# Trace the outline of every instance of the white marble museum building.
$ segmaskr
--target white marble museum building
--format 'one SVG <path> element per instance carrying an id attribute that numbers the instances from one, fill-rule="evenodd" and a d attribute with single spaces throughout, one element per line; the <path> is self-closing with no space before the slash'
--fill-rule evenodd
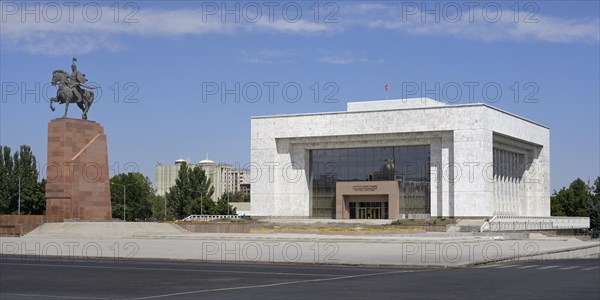
<path id="1" fill-rule="evenodd" d="M 378 101 L 349 102 L 346 111 L 304 114 L 252 117 L 251 122 L 251 211 L 253 216 L 265 216 L 344 219 L 381 219 L 447 217 L 464 217 L 485 218 L 497 215 L 543 217 L 550 216 L 550 131 L 546 126 L 486 104 L 464 104 L 450 105 L 426 98 Z"/>

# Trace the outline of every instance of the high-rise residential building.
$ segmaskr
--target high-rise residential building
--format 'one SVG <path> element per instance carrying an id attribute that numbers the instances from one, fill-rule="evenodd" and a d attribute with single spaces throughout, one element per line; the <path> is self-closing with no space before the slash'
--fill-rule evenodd
<path id="1" fill-rule="evenodd" d="M 220 196 L 227 192 L 249 191 L 248 180 L 250 174 L 248 169 L 234 168 L 231 164 L 223 163 L 217 163 L 209 159 L 207 154 L 205 159 L 196 164 L 193 164 L 183 159 L 176 160 L 174 165 L 165 165 L 158 163 L 155 169 L 155 186 L 157 195 L 165 195 L 171 187 L 175 185 L 176 179 L 181 165 L 185 163 L 191 167 L 199 166 L 203 169 L 210 180 L 211 184 L 214 189 L 212 200 L 217 201 Z"/>

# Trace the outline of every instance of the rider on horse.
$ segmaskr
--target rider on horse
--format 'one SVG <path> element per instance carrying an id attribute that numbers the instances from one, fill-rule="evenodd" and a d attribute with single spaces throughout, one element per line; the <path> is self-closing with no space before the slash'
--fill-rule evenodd
<path id="1" fill-rule="evenodd" d="M 81 73 L 77 68 L 76 61 L 78 60 L 74 57 L 73 56 L 73 61 L 71 67 L 72 69 L 72 73 L 70 77 L 69 76 L 70 80 L 67 84 L 70 88 L 71 87 L 76 98 L 77 103 L 81 103 L 82 101 L 82 96 L 83 90 L 80 85 L 87 82 L 87 79 L 85 78 L 85 74 Z"/>
<path id="2" fill-rule="evenodd" d="M 53 86 L 58 85 L 56 97 L 50 97 L 50 109 L 54 111 L 53 101 L 65 105 L 65 112 L 63 117 L 67 117 L 69 103 L 76 103 L 79 108 L 83 111 L 82 119 L 87 120 L 87 113 L 94 100 L 94 90 L 100 87 L 96 86 L 89 86 L 85 85 L 88 81 L 85 77 L 85 75 L 78 70 L 76 63 L 77 59 L 73 57 L 73 62 L 71 66 L 72 70 L 71 74 L 63 70 L 54 70 L 52 73 L 52 78 L 51 82 Z"/>

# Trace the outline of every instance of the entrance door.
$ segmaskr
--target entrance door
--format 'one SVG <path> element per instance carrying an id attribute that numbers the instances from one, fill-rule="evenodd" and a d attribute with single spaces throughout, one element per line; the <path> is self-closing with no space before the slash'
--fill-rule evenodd
<path id="1" fill-rule="evenodd" d="M 383 219 L 387 218 L 388 214 L 388 202 L 351 202 L 349 205 L 351 219 Z"/>
<path id="2" fill-rule="evenodd" d="M 381 219 L 380 208 L 370 208 L 369 220 L 370 219 Z"/>
<path id="3" fill-rule="evenodd" d="M 367 217 L 367 208 L 365 207 L 358 207 L 357 210 L 357 218 L 360 219 L 366 219 Z"/>

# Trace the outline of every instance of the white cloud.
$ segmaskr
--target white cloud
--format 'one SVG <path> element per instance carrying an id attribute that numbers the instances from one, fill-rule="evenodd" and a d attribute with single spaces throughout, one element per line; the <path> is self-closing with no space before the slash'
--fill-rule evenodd
<path id="1" fill-rule="evenodd" d="M 357 63 L 380 63 L 384 62 L 381 59 L 375 60 L 349 54 L 338 54 L 336 55 L 327 55 L 321 56 L 316 59 L 319 62 L 340 65 L 345 65 Z"/>
<path id="2" fill-rule="evenodd" d="M 0 29 L 3 48 L 7 46 L 32 53 L 44 53 L 52 55 L 69 54 L 80 54 L 98 50 L 104 50 L 113 51 L 124 48 L 123 44 L 127 37 L 137 36 L 146 37 L 167 37 L 189 35 L 220 34 L 230 34 L 254 32 L 262 32 L 278 34 L 319 34 L 332 31 L 332 26 L 326 24 L 310 22 L 302 19 L 295 22 L 288 22 L 284 20 L 271 20 L 267 17 L 263 17 L 254 22 L 222 22 L 220 17 L 214 15 L 206 16 L 200 9 L 174 10 L 139 9 L 132 18 L 138 22 L 114 21 L 110 8 L 104 6 L 100 8 L 103 14 L 97 21 L 91 22 L 82 17 L 81 10 L 75 10 L 74 18 L 69 20 L 68 12 L 64 10 L 61 18 L 57 18 L 55 22 L 48 22 L 52 17 L 45 19 L 43 13 L 38 22 L 33 15 L 28 16 L 24 23 L 20 14 L 10 14 L 0 11 L 2 25 Z"/>
<path id="3" fill-rule="evenodd" d="M 289 22 L 280 17 L 272 19 L 264 15 L 255 22 L 244 20 L 237 22 L 230 17 L 227 22 L 223 22 L 219 13 L 208 15 L 199 8 L 189 9 L 139 9 L 133 16 L 137 23 L 123 23 L 126 12 L 122 12 L 120 19 L 115 23 L 113 12 L 108 6 L 100 6 L 103 16 L 96 22 L 87 21 L 82 17 L 81 6 L 75 7 L 74 20 L 69 20 L 69 14 L 65 9 L 55 22 L 50 22 L 43 16 L 37 23 L 30 14 L 24 23 L 20 10 L 13 14 L 10 7 L 3 3 L 0 13 L 2 17 L 0 29 L 2 48 L 33 53 L 41 53 L 53 55 L 68 54 L 80 54 L 95 51 L 118 51 L 127 48 L 127 37 L 168 37 L 189 35 L 262 33 L 296 35 L 309 35 L 332 34 L 363 28 L 394 31 L 417 36 L 448 37 L 486 41 L 520 41 L 562 43 L 600 43 L 600 22 L 598 18 L 589 18 L 573 19 L 537 14 L 534 17 L 538 22 L 527 22 L 525 13 L 521 14 L 521 19 L 515 22 L 512 14 L 507 13 L 495 23 L 487 19 L 481 8 L 461 11 L 461 18 L 455 22 L 452 10 L 446 11 L 439 21 L 429 14 L 425 21 L 419 9 L 409 14 L 404 11 L 401 3 L 379 3 L 339 4 L 339 12 L 332 17 L 340 21 L 336 23 L 315 22 L 308 8 L 298 22 Z M 361 62 L 355 58 L 338 55 L 330 55 L 319 58 L 319 61 L 337 64 Z M 261 63 L 260 57 L 254 57 L 255 63 Z"/>
<path id="4" fill-rule="evenodd" d="M 271 23 L 267 21 L 263 22 L 256 23 L 258 27 L 266 31 L 270 31 L 286 33 L 313 34 L 311 33 L 324 33 L 334 31 L 334 27 L 323 23 L 316 23 L 304 20 L 300 20 L 296 22 L 288 22 L 284 20 L 276 20 Z"/>
<path id="5" fill-rule="evenodd" d="M 589 42 L 596 43 L 600 41 L 600 21 L 597 19 L 568 20 L 545 16 L 541 18 L 539 23 L 517 23 L 516 27 L 512 28 L 510 34 L 518 39 L 530 39 L 552 42 L 564 43 L 581 42 Z"/>
<path id="6" fill-rule="evenodd" d="M 293 62 L 293 58 L 294 54 L 292 51 L 287 51 L 268 49 L 263 49 L 256 51 L 248 51 L 244 50 L 240 51 L 240 55 L 238 58 L 247 63 L 258 64 L 290 63 Z"/>
<path id="7" fill-rule="evenodd" d="M 333 64 L 342 65 L 346 65 L 354 62 L 356 61 L 352 58 L 347 57 L 343 57 L 336 55 L 330 55 L 326 56 L 318 57 L 317 61 L 320 62 Z"/>
<path id="8" fill-rule="evenodd" d="M 522 41 L 564 43 L 600 43 L 600 19 L 596 18 L 570 19 L 550 16 L 537 13 L 533 14 L 521 13 L 516 21 L 512 11 L 504 11 L 499 15 L 477 8 L 469 10 L 462 6 L 462 10 L 442 9 L 437 10 L 437 20 L 435 14 L 422 12 L 418 6 L 415 11 L 406 12 L 410 10 L 400 5 L 383 6 L 379 5 L 349 5 L 346 10 L 348 16 L 353 16 L 354 23 L 374 29 L 383 29 L 396 31 L 412 35 L 454 37 L 454 38 L 487 41 Z"/>

